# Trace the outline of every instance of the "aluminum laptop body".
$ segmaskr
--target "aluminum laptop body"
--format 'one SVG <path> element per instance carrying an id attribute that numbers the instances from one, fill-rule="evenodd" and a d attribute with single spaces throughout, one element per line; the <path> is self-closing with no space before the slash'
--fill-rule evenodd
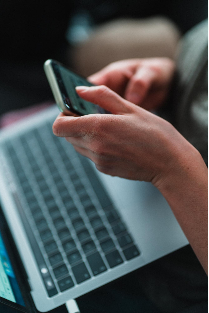
<path id="1" fill-rule="evenodd" d="M 92 162 L 85 158 L 78 155 L 70 144 L 62 138 L 53 138 L 51 126 L 58 113 L 58 109 L 54 106 L 4 130 L 0 134 L 0 198 L 5 216 L 27 273 L 33 299 L 38 310 L 44 312 L 63 304 L 68 300 L 76 298 L 84 294 L 182 247 L 188 243 L 168 204 L 158 190 L 148 183 L 132 181 L 106 175 L 98 172 Z M 66 209 L 64 200 L 60 198 L 58 184 L 51 185 L 52 180 L 51 176 L 56 173 L 48 167 L 46 156 L 51 159 L 63 178 L 62 184 L 66 186 L 66 192 L 70 192 L 76 207 L 80 208 L 81 212 Z M 44 202 L 45 196 L 42 192 L 42 185 L 38 186 L 35 180 L 38 176 L 36 171 L 28 169 L 30 165 L 29 156 L 41 167 L 37 170 L 44 179 L 44 183 L 50 192 L 56 206 L 61 208 L 61 217 L 55 218 L 55 225 L 51 226 L 47 218 L 52 221 L 51 211 L 54 215 L 59 211 L 49 209 L 50 202 Z M 77 188 L 67 179 L 72 169 L 78 175 L 84 187 L 81 193 L 81 197 L 87 192 L 92 198 L 93 207 L 81 202 Z M 35 224 L 31 216 L 33 203 L 38 203 L 43 212 L 37 211 L 43 217 Z M 29 187 L 35 200 L 27 202 L 24 193 Z M 19 171 L 18 162 L 23 170 L 20 174 L 20 178 L 25 175 L 29 176 L 20 181 L 15 170 Z M 74 220 L 68 220 L 68 212 L 80 215 Z M 65 169 L 65 163 L 71 163 L 69 170 Z M 41 147 L 36 147 L 35 141 L 42 143 Z M 100 185 L 104 190 L 102 194 L 99 190 Z M 51 144 L 55 139 L 57 146 Z M 85 176 L 82 171 L 85 164 Z M 38 238 L 44 239 L 39 243 Z M 61 148 L 65 156 L 61 155 Z M 70 249 L 74 243 L 74 250 Z M 54 248 L 54 253 L 49 251 Z M 63 229 L 61 224 L 66 225 Z M 98 224 L 102 221 L 104 225 Z M 106 238 L 104 232 L 108 233 Z M 82 240 L 77 242 L 78 238 Z"/>

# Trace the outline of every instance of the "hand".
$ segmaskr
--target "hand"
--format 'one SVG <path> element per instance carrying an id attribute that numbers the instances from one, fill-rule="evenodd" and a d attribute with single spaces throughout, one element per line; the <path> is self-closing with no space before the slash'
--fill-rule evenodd
<path id="1" fill-rule="evenodd" d="M 134 59 L 115 62 L 109 65 L 97 73 L 89 77 L 89 80 L 96 85 L 105 85 L 123 97 L 127 100 L 144 108 L 147 110 L 155 110 L 164 103 L 167 96 L 172 79 L 174 74 L 175 66 L 173 61 L 167 58 L 153 58 L 151 59 Z"/>
<path id="2" fill-rule="evenodd" d="M 104 173 L 135 180 L 148 181 L 155 183 L 161 179 L 165 178 L 178 163 L 179 155 L 183 154 L 188 148 L 189 144 L 175 129 L 171 124 L 157 116 L 125 100 L 108 88 L 104 86 L 96 87 L 77 87 L 77 93 L 84 99 L 99 105 L 114 114 L 95 114 L 78 117 L 65 116 L 61 113 L 53 125 L 53 130 L 55 135 L 65 137 L 71 143 L 78 152 L 92 160 L 96 165 L 97 169 Z"/>

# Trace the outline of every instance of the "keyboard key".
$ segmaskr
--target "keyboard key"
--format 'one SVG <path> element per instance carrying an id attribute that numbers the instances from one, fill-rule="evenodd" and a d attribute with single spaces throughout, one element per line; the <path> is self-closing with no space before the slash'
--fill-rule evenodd
<path id="1" fill-rule="evenodd" d="M 85 229 L 81 230 L 78 234 L 77 232 L 77 236 L 80 242 L 88 240 L 90 237 L 90 235 L 87 229 Z"/>
<path id="2" fill-rule="evenodd" d="M 72 168 L 73 170 L 73 166 L 71 162 L 68 158 L 65 158 L 64 164 L 65 166 L 68 170 L 69 172 Z"/>
<path id="3" fill-rule="evenodd" d="M 118 220 L 119 218 L 119 217 L 118 213 L 114 210 L 112 211 L 108 211 L 106 212 L 106 216 L 110 224 L 111 224 Z"/>
<path id="4" fill-rule="evenodd" d="M 79 155 L 78 155 L 81 162 L 88 176 L 88 178 L 96 194 L 96 195 L 100 202 L 103 208 L 109 206 L 111 203 L 110 199 L 107 194 L 98 177 L 97 174 L 92 171 L 92 168 L 88 160 L 87 160 L 83 157 Z M 90 175 L 88 175 L 89 171 L 90 173 Z"/>
<path id="5" fill-rule="evenodd" d="M 49 212 L 52 219 L 55 220 L 61 216 L 61 214 L 58 208 L 56 207 L 52 207 L 54 208 L 51 208 Z"/>
<path id="6" fill-rule="evenodd" d="M 38 183 L 40 184 L 38 184 L 40 189 L 43 190 L 47 190 L 49 188 L 45 180 L 43 180 Z"/>
<path id="7" fill-rule="evenodd" d="M 57 170 L 56 165 L 55 167 L 54 163 L 52 163 L 48 165 L 51 172 L 52 177 L 56 185 L 59 181 L 62 181 L 62 179 L 60 175 Z"/>
<path id="8" fill-rule="evenodd" d="M 78 229 L 84 227 L 84 223 L 82 219 L 83 218 L 79 218 L 75 220 L 72 222 L 72 223 L 75 229 Z"/>
<path id="9" fill-rule="evenodd" d="M 35 177 L 37 181 L 37 182 L 44 181 L 45 180 L 42 174 L 40 169 L 37 169 L 34 173 Z"/>
<path id="10" fill-rule="evenodd" d="M 81 259 L 82 261 L 82 258 L 78 250 L 75 251 L 71 253 L 72 254 L 67 255 L 68 260 L 71 265 L 74 263 L 76 263 L 80 261 Z"/>
<path id="11" fill-rule="evenodd" d="M 53 270 L 55 277 L 58 278 L 64 276 L 68 274 L 68 270 L 65 264 L 63 264 Z"/>
<path id="12" fill-rule="evenodd" d="M 118 238 L 119 246 L 120 244 L 121 248 L 125 247 L 127 245 L 131 244 L 133 241 L 130 235 L 126 233 L 126 234 Z"/>
<path id="13" fill-rule="evenodd" d="M 52 267 L 53 267 L 58 264 L 62 262 L 63 262 L 63 260 L 62 256 L 59 252 L 53 255 L 54 256 L 49 257 L 49 261 Z"/>
<path id="14" fill-rule="evenodd" d="M 106 227 L 102 228 L 96 231 L 95 233 L 97 237 L 98 240 L 102 240 L 107 237 L 109 237 L 109 234 L 106 228 L 104 228 Z"/>
<path id="15" fill-rule="evenodd" d="M 37 201 L 34 201 L 34 202 L 30 204 L 30 208 L 31 212 L 36 212 L 37 210 L 41 210 L 39 205 Z"/>
<path id="16" fill-rule="evenodd" d="M 86 189 L 82 188 L 84 189 L 80 189 L 77 193 L 79 197 L 80 198 L 85 195 L 87 194 Z"/>
<path id="17" fill-rule="evenodd" d="M 94 205 L 92 204 L 88 205 L 86 208 L 85 206 L 85 211 L 88 217 L 93 215 L 97 214 L 97 211 Z"/>
<path id="18" fill-rule="evenodd" d="M 67 199 L 69 196 L 69 192 L 66 187 L 62 187 L 62 189 L 60 191 L 60 195 L 62 199 Z"/>
<path id="19" fill-rule="evenodd" d="M 47 206 L 49 210 L 57 206 L 55 199 L 50 200 L 52 201 L 47 201 Z"/>
<path id="20" fill-rule="evenodd" d="M 89 241 L 86 243 L 82 245 L 83 250 L 85 253 L 86 254 L 91 252 L 97 249 L 96 248 L 96 247 L 93 241 L 91 241 L 93 240 Z"/>
<path id="21" fill-rule="evenodd" d="M 36 225 L 39 230 L 42 229 L 47 228 L 48 225 L 46 220 L 43 216 L 42 218 L 36 221 Z"/>
<path id="22" fill-rule="evenodd" d="M 112 239 L 110 239 L 110 238 L 100 243 L 101 247 L 104 252 L 111 251 L 109 250 L 115 249 L 115 245 Z"/>
<path id="23" fill-rule="evenodd" d="M 90 222 L 91 224 L 94 229 L 95 229 L 99 228 L 103 226 L 103 223 L 100 217 L 98 216 L 93 218 L 90 220 Z"/>
<path id="24" fill-rule="evenodd" d="M 63 180 L 61 180 L 56 183 L 56 187 L 61 194 L 62 190 L 66 190 L 65 184 Z"/>
<path id="25" fill-rule="evenodd" d="M 71 235 L 69 230 L 66 226 L 66 228 L 62 229 L 58 232 L 58 235 L 61 241 L 65 240 L 67 236 L 68 237 L 70 237 L 70 235 Z"/>
<path id="26" fill-rule="evenodd" d="M 99 253 L 97 252 L 87 257 L 87 259 L 88 261 L 94 276 L 95 276 L 107 270 L 107 269 Z"/>
<path id="27" fill-rule="evenodd" d="M 48 188 L 48 186 L 46 182 L 46 181 L 43 180 L 39 182 L 39 188 L 42 190 L 44 190 Z"/>
<path id="28" fill-rule="evenodd" d="M 62 200 L 67 211 L 71 210 L 71 209 L 75 208 L 75 204 L 72 198 L 70 197 L 63 199 Z"/>
<path id="29" fill-rule="evenodd" d="M 81 195 L 80 196 L 80 200 L 84 206 L 87 204 L 91 203 L 91 200 L 88 194 L 86 193 Z"/>
<path id="30" fill-rule="evenodd" d="M 68 210 L 68 214 L 71 220 L 73 220 L 81 217 L 80 216 L 80 215 L 77 209 L 75 207 L 72 209 Z"/>
<path id="31" fill-rule="evenodd" d="M 75 249 L 76 249 L 76 245 L 74 241 L 75 240 L 70 239 L 72 240 L 69 240 L 63 243 L 62 246 L 63 244 L 63 249 L 64 249 L 66 253 L 71 251 Z"/>
<path id="32" fill-rule="evenodd" d="M 73 267 L 72 268 L 73 273 L 75 277 L 77 283 L 79 284 L 91 278 L 91 277 L 87 269 L 85 264 L 83 263 L 81 263 Z"/>
<path id="33" fill-rule="evenodd" d="M 58 250 L 58 248 L 56 243 L 54 240 L 50 242 L 46 244 L 45 244 L 44 248 L 45 246 L 45 252 L 46 250 L 47 254 L 50 254 L 57 250 Z"/>
<path id="34" fill-rule="evenodd" d="M 83 192 L 85 189 L 84 185 L 80 182 L 76 184 L 74 185 L 76 186 L 74 186 L 78 194 L 85 194 Z"/>
<path id="35" fill-rule="evenodd" d="M 112 227 L 112 229 L 115 235 L 117 235 L 125 231 L 126 231 L 126 229 L 125 225 L 121 222 L 117 224 Z"/>
<path id="36" fill-rule="evenodd" d="M 51 297 L 57 294 L 58 292 L 51 277 L 50 276 L 45 278 L 44 279 L 44 283 L 49 297 Z"/>
<path id="37" fill-rule="evenodd" d="M 43 213 L 40 208 L 37 208 L 33 213 L 33 217 L 35 221 L 40 219 L 40 218 L 44 217 Z"/>
<path id="38" fill-rule="evenodd" d="M 57 230 L 58 230 L 65 227 L 66 225 L 64 220 L 63 217 L 60 217 L 55 220 L 54 221 L 54 225 Z"/>
<path id="39" fill-rule="evenodd" d="M 77 178 L 73 180 L 73 183 L 75 187 L 81 185 L 82 183 L 79 177 L 77 177 Z M 72 177 L 72 176 L 71 175 L 71 177 Z"/>
<path id="40" fill-rule="evenodd" d="M 74 285 L 74 283 L 71 277 L 72 276 L 68 276 L 62 279 L 63 280 L 58 281 L 58 285 L 61 292 L 62 292 L 73 287 Z"/>
<path id="41" fill-rule="evenodd" d="M 28 193 L 32 192 L 32 189 L 27 180 L 26 182 L 25 182 L 20 186 L 22 187 L 25 194 Z"/>
<path id="42" fill-rule="evenodd" d="M 123 252 L 125 256 L 126 260 L 129 260 L 136 257 L 140 255 L 140 253 L 136 246 L 134 245 L 130 247 L 123 250 Z"/>
<path id="43" fill-rule="evenodd" d="M 35 202 L 36 200 L 36 198 L 33 192 L 32 192 L 25 194 L 26 199 L 29 204 Z"/>
<path id="44" fill-rule="evenodd" d="M 52 195 L 50 189 L 47 187 L 49 186 L 45 187 L 46 188 L 41 190 L 42 194 L 42 196 L 43 196 L 45 200 L 49 198 L 47 197 L 52 197 Z"/>
<path id="45" fill-rule="evenodd" d="M 73 182 L 78 181 L 80 181 L 79 177 L 75 171 L 76 170 L 72 170 L 70 173 L 70 177 Z"/>
<path id="46" fill-rule="evenodd" d="M 46 241 L 53 238 L 52 234 L 50 230 L 51 229 L 47 229 L 45 230 L 40 233 L 40 238 L 41 236 L 42 241 Z"/>
<path id="47" fill-rule="evenodd" d="M 54 201 L 54 197 L 52 195 L 48 195 L 48 196 L 44 198 L 46 204 L 48 207 L 48 204 Z"/>
<path id="48" fill-rule="evenodd" d="M 115 250 L 105 255 L 108 263 L 110 267 L 111 268 L 112 268 L 118 265 L 123 263 L 123 259 L 122 258 L 117 250 Z"/>

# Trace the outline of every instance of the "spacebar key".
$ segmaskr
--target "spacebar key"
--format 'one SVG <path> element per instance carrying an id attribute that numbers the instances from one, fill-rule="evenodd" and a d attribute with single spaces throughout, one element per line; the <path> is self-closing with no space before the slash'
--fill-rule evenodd
<path id="1" fill-rule="evenodd" d="M 84 263 L 81 263 L 73 267 L 72 268 L 73 273 L 78 284 L 82 283 L 83 282 L 91 277 Z"/>

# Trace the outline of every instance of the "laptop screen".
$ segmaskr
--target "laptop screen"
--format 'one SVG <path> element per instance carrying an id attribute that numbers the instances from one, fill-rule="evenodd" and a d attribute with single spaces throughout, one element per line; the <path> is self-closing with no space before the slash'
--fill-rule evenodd
<path id="1" fill-rule="evenodd" d="M 25 306 L 24 302 L 18 283 L 11 264 L 5 245 L 2 236 L 0 232 L 0 297 L 7 300 L 18 304 L 22 306 Z"/>

